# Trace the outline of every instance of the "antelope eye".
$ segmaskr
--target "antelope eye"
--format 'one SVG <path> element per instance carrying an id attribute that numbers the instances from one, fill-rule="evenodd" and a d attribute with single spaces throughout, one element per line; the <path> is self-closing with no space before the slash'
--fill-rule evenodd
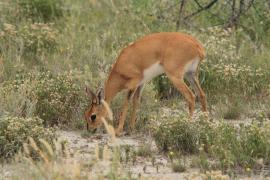
<path id="1" fill-rule="evenodd" d="M 92 122 L 94 122 L 96 119 L 96 114 L 92 114 L 94 115 L 90 115 L 92 116 L 90 117 Z"/>

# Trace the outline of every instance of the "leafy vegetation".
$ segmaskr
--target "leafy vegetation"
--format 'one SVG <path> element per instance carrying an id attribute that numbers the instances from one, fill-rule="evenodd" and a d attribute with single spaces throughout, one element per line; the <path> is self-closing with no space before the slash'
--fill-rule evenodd
<path id="1" fill-rule="evenodd" d="M 157 128 L 154 136 L 158 146 L 161 150 L 178 152 L 183 153 L 193 153 L 200 154 L 201 157 L 205 156 L 210 158 L 214 158 L 217 162 L 211 167 L 202 164 L 201 167 L 210 168 L 220 168 L 223 170 L 232 169 L 238 167 L 247 168 L 254 168 L 258 167 L 258 160 L 262 159 L 262 163 L 267 164 L 269 163 L 270 153 L 270 145 L 268 139 L 270 138 L 269 123 L 266 119 L 260 122 L 256 118 L 249 124 L 242 124 L 235 126 L 222 121 L 214 120 L 216 121 L 206 119 L 202 117 L 198 117 L 195 121 L 191 121 L 180 115 L 175 115 L 167 118 L 163 116 L 161 124 Z M 206 163 L 202 159 L 199 163 Z"/>
<path id="2" fill-rule="evenodd" d="M 253 170 L 260 170 L 264 166 L 269 165 L 269 137 L 270 65 L 269 57 L 270 41 L 270 5 L 268 0 L 255 1 L 251 0 L 161 0 L 132 0 L 128 1 L 86 0 L 75 1 L 69 0 L 0 0 L 0 129 L 0 150 L 1 160 L 10 159 L 22 148 L 22 144 L 32 138 L 36 141 L 41 138 L 51 143 L 54 136 L 52 126 L 57 126 L 84 129 L 83 113 L 88 101 L 83 91 L 85 85 L 89 85 L 93 90 L 103 84 L 112 65 L 122 48 L 145 34 L 168 31 L 180 31 L 193 35 L 202 42 L 206 51 L 206 59 L 201 63 L 199 72 L 200 82 L 207 95 L 210 119 L 199 115 L 191 121 L 181 112 L 185 111 L 181 98 L 165 76 L 160 76 L 146 86 L 142 100 L 143 107 L 138 115 L 136 126 L 138 133 L 148 133 L 153 135 L 160 150 L 188 156 L 192 154 L 197 157 L 197 166 L 204 170 L 220 169 L 224 172 L 242 169 L 248 174 Z M 55 178 L 64 173 L 58 168 L 65 164 L 61 156 L 61 160 L 57 159 L 42 160 L 39 164 L 32 164 L 33 174 L 27 174 L 26 178 L 51 178 L 43 174 L 48 170 Z M 136 151 L 127 146 L 125 150 L 125 162 L 131 161 L 135 164 L 136 156 L 153 159 L 151 147 L 144 146 Z M 123 175 L 119 171 L 120 156 L 116 149 L 111 171 L 105 178 L 115 179 Z M 198 175 L 203 178 L 227 178 L 218 170 Z M 117 97 L 111 106 L 116 119 L 120 113 L 121 97 Z M 188 166 L 179 159 L 172 162 L 172 168 L 176 171 L 184 171 Z M 87 176 L 72 171 L 72 177 L 83 179 Z M 84 137 L 91 137 L 93 133 L 83 132 Z M 66 169 L 80 169 L 80 166 L 71 166 Z M 165 106 L 168 113 L 162 114 Z M 130 177 L 126 174 L 122 176 Z"/>
<path id="3" fill-rule="evenodd" d="M 186 171 L 186 167 L 180 162 L 182 161 L 177 160 L 179 161 L 173 162 L 172 161 L 172 166 L 173 172 L 181 172 L 179 173 Z"/>
<path id="4" fill-rule="evenodd" d="M 61 0 L 15 0 L 17 6 L 18 4 L 19 10 L 19 15 L 23 16 L 24 17 L 32 19 L 34 21 L 42 21 L 46 22 L 51 21 L 55 19 L 57 19 L 63 16 L 63 1 Z"/>
<path id="5" fill-rule="evenodd" d="M 31 137 L 36 140 L 40 139 L 44 139 L 48 141 L 48 143 L 52 143 L 55 137 L 54 130 L 55 129 L 49 128 L 44 128 L 43 125 L 43 120 L 39 118 L 21 118 L 5 115 L 0 117 L 0 152 L 1 158 L 0 160 L 3 161 L 12 157 L 20 150 L 22 149 L 23 143 L 27 141 L 28 137 L 32 136 Z"/>
<path id="6" fill-rule="evenodd" d="M 69 74 L 61 75 L 54 75 L 49 72 L 41 72 L 33 75 L 31 74 L 22 75 L 16 79 L 12 81 L 6 81 L 0 89 L 1 95 L 1 104 L 3 104 L 3 110 L 9 112 L 13 112 L 13 116 L 30 116 L 32 115 L 37 116 L 44 120 L 44 125 L 49 126 L 58 125 L 62 126 L 72 122 L 76 118 L 75 114 L 79 112 L 82 113 L 80 108 L 83 101 L 81 97 L 81 93 L 80 89 L 77 85 L 73 83 L 72 79 Z M 17 99 L 9 104 L 5 103 L 7 102 L 15 96 L 20 97 L 22 99 Z M 16 109 L 12 109 L 12 105 L 17 105 Z"/>

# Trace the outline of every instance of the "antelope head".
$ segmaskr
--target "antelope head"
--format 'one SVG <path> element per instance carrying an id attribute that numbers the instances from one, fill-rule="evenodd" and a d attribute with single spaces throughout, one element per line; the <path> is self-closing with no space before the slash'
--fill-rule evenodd
<path id="1" fill-rule="evenodd" d="M 88 88 L 86 88 L 86 94 L 91 98 L 91 102 L 87 110 L 84 115 L 85 119 L 87 123 L 87 130 L 91 129 L 95 129 L 101 126 L 102 122 L 101 118 L 106 116 L 102 103 L 103 95 L 102 89 L 99 89 L 96 94 L 91 90 Z"/>

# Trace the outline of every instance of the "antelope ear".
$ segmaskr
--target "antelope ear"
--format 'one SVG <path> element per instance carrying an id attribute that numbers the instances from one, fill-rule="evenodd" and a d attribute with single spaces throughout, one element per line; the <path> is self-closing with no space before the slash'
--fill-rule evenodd
<path id="1" fill-rule="evenodd" d="M 96 98 L 96 96 L 94 92 L 88 87 L 85 88 L 86 95 L 90 97 L 91 98 Z"/>
<path id="2" fill-rule="evenodd" d="M 103 93 L 104 95 L 103 90 L 103 88 L 99 88 L 98 92 L 97 90 L 97 95 L 96 95 L 98 102 L 98 104 L 100 104 L 102 99 L 103 99 Z"/>

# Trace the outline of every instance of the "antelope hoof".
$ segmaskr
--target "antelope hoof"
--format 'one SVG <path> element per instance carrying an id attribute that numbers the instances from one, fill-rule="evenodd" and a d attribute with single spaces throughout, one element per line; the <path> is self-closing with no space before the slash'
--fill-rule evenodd
<path id="1" fill-rule="evenodd" d="M 131 135 L 134 131 L 135 128 L 132 126 L 130 126 L 129 129 L 128 134 Z"/>
<path id="2" fill-rule="evenodd" d="M 122 134 L 123 130 L 118 128 L 116 129 L 115 130 L 115 135 L 118 137 L 122 136 Z"/>
<path id="3" fill-rule="evenodd" d="M 203 113 L 203 117 L 208 118 L 209 118 L 209 113 L 210 112 L 206 111 L 204 112 Z"/>

